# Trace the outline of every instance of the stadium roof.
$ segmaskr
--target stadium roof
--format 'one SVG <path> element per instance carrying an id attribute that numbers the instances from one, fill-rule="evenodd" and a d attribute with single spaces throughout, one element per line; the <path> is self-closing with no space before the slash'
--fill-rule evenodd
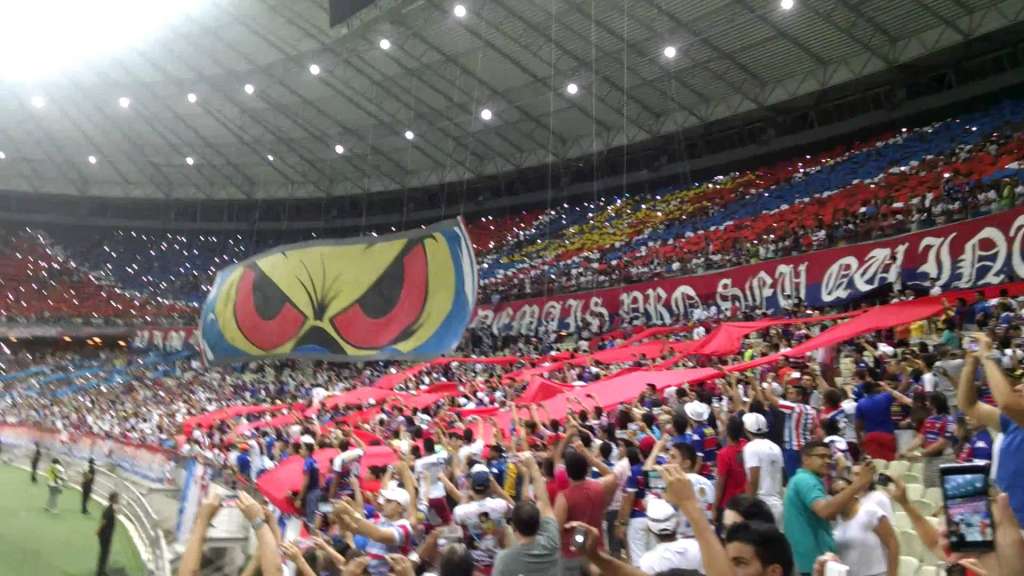
<path id="1" fill-rule="evenodd" d="M 33 84 L 0 83 L 0 188 L 28 192 L 160 198 L 324 197 L 452 182 L 582 155 L 780 103 L 892 67 L 1024 20 L 1024 0 L 798 0 L 787 10 L 776 0 L 379 0 L 343 24 L 329 29 L 326 0 L 218 0 L 178 19 L 137 49 L 125 50 Z M 455 14 L 456 3 L 466 8 L 462 18 Z"/>

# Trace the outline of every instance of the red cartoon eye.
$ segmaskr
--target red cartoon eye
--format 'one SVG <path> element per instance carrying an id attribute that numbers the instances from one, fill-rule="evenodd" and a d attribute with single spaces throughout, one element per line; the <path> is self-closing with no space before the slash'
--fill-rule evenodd
<path id="1" fill-rule="evenodd" d="M 256 347 L 262 350 L 272 350 L 284 344 L 296 336 L 305 323 L 305 317 L 289 300 L 279 287 L 259 269 L 247 267 L 243 272 L 237 287 L 234 310 L 236 322 L 242 335 Z"/>
<path id="2" fill-rule="evenodd" d="M 426 277 L 427 259 L 423 244 L 417 244 L 393 262 L 374 284 L 356 303 L 334 317 L 331 322 L 338 334 L 345 340 L 353 345 L 364 349 L 383 348 L 393 343 L 418 319 L 423 309 L 427 294 Z"/>

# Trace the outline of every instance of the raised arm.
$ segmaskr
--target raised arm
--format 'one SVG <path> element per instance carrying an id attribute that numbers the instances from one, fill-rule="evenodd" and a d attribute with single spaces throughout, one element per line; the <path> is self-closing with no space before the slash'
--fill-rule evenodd
<path id="1" fill-rule="evenodd" d="M 202 552 L 208 528 L 210 523 L 220 507 L 221 499 L 216 487 L 212 487 L 201 504 L 198 512 L 177 572 L 178 576 L 199 576 L 200 572 Z"/>
<path id="2" fill-rule="evenodd" d="M 977 390 L 974 379 L 978 364 L 978 355 L 974 353 L 968 353 L 965 358 L 960 374 L 957 391 L 959 408 L 976 421 L 986 426 L 997 430 L 1001 428 L 999 420 L 999 409 L 980 402 L 977 398 Z"/>
<path id="3" fill-rule="evenodd" d="M 834 496 L 817 500 L 810 506 L 815 514 L 826 520 L 832 520 L 854 500 L 860 492 L 870 485 L 874 478 L 875 469 L 873 464 L 869 462 L 863 465 L 856 478 L 841 492 Z"/>
<path id="4" fill-rule="evenodd" d="M 258 553 L 260 560 L 260 571 L 263 576 L 282 576 L 282 571 L 280 557 L 278 553 L 278 542 L 272 529 L 266 520 L 266 513 L 262 506 L 245 492 L 239 492 L 238 503 L 238 508 L 254 527 L 257 543 Z"/>
<path id="5" fill-rule="evenodd" d="M 597 529 L 583 522 L 569 522 L 564 528 L 570 530 L 583 530 L 586 534 L 583 553 L 587 558 L 599 571 L 602 576 L 649 576 L 638 568 L 611 556 L 604 550 L 597 545 L 600 535 Z"/>
<path id="6" fill-rule="evenodd" d="M 690 481 L 679 466 L 667 466 L 662 469 L 662 474 L 666 482 L 666 499 L 680 510 L 691 525 L 701 553 L 706 576 L 734 576 L 733 566 L 714 529 L 708 521 L 703 507 L 697 498 Z"/>
<path id="7" fill-rule="evenodd" d="M 992 343 L 986 334 L 979 334 L 975 337 L 979 343 L 979 354 L 987 382 L 1000 409 L 1019 425 L 1024 425 L 1024 398 L 1014 390 L 1013 386 L 999 364 L 992 356 Z"/>
<path id="8" fill-rule="evenodd" d="M 522 453 L 521 460 L 530 476 L 532 483 L 534 493 L 534 497 L 540 513 L 541 517 L 554 517 L 553 509 L 549 497 L 547 489 L 546 481 L 531 453 Z"/>

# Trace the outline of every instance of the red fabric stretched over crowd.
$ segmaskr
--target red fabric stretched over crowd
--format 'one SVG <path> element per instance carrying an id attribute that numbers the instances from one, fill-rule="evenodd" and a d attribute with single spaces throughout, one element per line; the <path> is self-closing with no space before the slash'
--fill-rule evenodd
<path id="1" fill-rule="evenodd" d="M 645 339 L 655 337 L 666 335 L 688 332 L 692 330 L 691 326 L 686 325 L 684 326 L 676 326 L 654 327 L 643 330 L 625 341 L 625 344 L 630 345 Z"/>
<path id="2" fill-rule="evenodd" d="M 493 416 L 499 412 L 499 408 L 496 406 L 487 406 L 489 407 L 471 408 L 462 408 L 454 410 L 463 418 L 470 416 L 481 416 L 479 417 Z"/>
<path id="3" fill-rule="evenodd" d="M 381 413 L 381 406 L 376 406 L 371 408 L 347 414 L 335 420 L 336 423 L 345 423 L 351 425 L 367 422 L 377 415 Z"/>
<path id="4" fill-rule="evenodd" d="M 944 308 L 942 296 L 922 298 L 910 301 L 883 305 L 864 310 L 847 321 L 829 328 L 817 336 L 784 352 L 770 355 L 745 362 L 724 367 L 725 371 L 736 372 L 755 368 L 775 362 L 784 357 L 797 357 L 822 348 L 844 342 L 864 334 L 918 321 L 940 314 Z"/>
<path id="5" fill-rule="evenodd" d="M 281 404 L 279 405 L 256 405 L 232 406 L 189 418 L 183 424 L 183 430 L 186 435 L 190 434 L 193 428 L 197 426 L 205 428 L 226 420 L 240 416 L 247 415 L 278 411 L 289 408 L 288 404 Z"/>
<path id="6" fill-rule="evenodd" d="M 666 342 L 658 341 L 636 345 L 622 346 L 600 351 L 571 362 L 575 364 L 585 363 L 589 360 L 599 361 L 603 363 L 610 364 L 633 361 L 641 357 L 654 358 L 658 357 L 666 347 Z"/>
<path id="7" fill-rule="evenodd" d="M 442 381 L 429 386 L 426 390 L 427 393 L 438 394 L 453 395 L 457 393 L 460 385 L 458 382 Z"/>
<path id="8" fill-rule="evenodd" d="M 851 312 L 831 315 L 794 318 L 785 318 L 769 319 L 746 322 L 729 322 L 721 324 L 705 337 L 695 342 L 699 343 L 688 353 L 697 355 L 718 356 L 732 355 L 739 352 L 744 338 L 753 332 L 774 326 L 798 323 L 814 323 L 848 318 L 862 314 L 863 309 Z M 679 352 L 684 352 L 684 350 L 675 349 Z"/>
<path id="9" fill-rule="evenodd" d="M 694 384 L 718 377 L 722 372 L 712 368 L 695 368 L 663 371 L 638 371 L 615 377 L 597 381 L 585 387 L 575 388 L 547 400 L 543 405 L 553 418 L 563 419 L 574 406 L 569 404 L 569 398 L 574 397 L 583 400 L 587 394 L 593 394 L 602 407 L 608 409 L 634 401 L 649 383 L 661 390 L 673 385 Z M 503 412 L 498 421 L 505 429 L 511 421 L 511 415 Z"/>
<path id="10" fill-rule="evenodd" d="M 386 374 L 378 379 L 373 386 L 379 388 L 390 390 L 407 379 L 415 376 L 428 367 L 430 363 L 421 363 L 394 374 Z"/>
<path id="11" fill-rule="evenodd" d="M 476 363 L 483 364 L 495 364 L 500 365 L 509 364 L 513 364 L 521 360 L 515 356 L 504 356 L 502 357 L 487 357 L 483 358 L 467 357 L 448 357 L 436 358 L 428 363 L 433 366 L 447 365 L 453 362 L 458 362 L 462 364 L 472 364 Z"/>
<path id="12" fill-rule="evenodd" d="M 238 437 L 246 432 L 263 428 L 270 427 L 276 428 L 293 424 L 300 416 L 300 413 L 290 412 L 290 413 L 275 417 L 269 420 L 259 420 L 242 424 L 233 429 L 229 437 Z"/>
<path id="13" fill-rule="evenodd" d="M 394 395 L 393 392 L 379 388 L 373 387 L 360 387 L 337 394 L 326 397 L 322 403 L 323 407 L 329 409 L 337 406 L 350 405 L 361 405 L 372 399 L 378 403 Z"/>
<path id="14" fill-rule="evenodd" d="M 277 467 L 261 475 L 257 481 L 257 489 L 263 495 L 276 507 L 286 514 L 299 514 L 290 497 L 291 492 L 300 492 L 302 487 L 304 459 L 299 454 L 283 460 Z M 372 488 L 367 478 L 370 466 L 383 466 L 396 462 L 397 458 L 391 448 L 386 446 L 368 446 L 361 461 L 362 481 L 363 487 L 368 490 Z M 333 448 L 315 450 L 313 454 L 322 478 L 329 472 L 332 459 L 340 452 Z"/>
<path id="15" fill-rule="evenodd" d="M 428 392 L 415 395 L 409 394 L 399 394 L 399 402 L 403 406 L 422 409 L 432 405 L 441 399 L 453 396 L 449 393 L 432 393 Z"/>
<path id="16" fill-rule="evenodd" d="M 515 402 L 520 405 L 542 402 L 565 392 L 570 386 L 539 377 L 534 377 L 528 387 L 519 397 Z"/>

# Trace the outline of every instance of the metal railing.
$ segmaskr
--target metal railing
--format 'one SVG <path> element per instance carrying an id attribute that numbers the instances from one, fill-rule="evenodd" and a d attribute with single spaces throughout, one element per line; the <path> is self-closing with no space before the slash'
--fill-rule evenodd
<path id="1" fill-rule="evenodd" d="M 108 471 L 97 467 L 93 484 L 92 497 L 103 504 L 108 504 L 110 493 L 117 492 L 119 496 L 118 517 L 124 522 L 140 554 L 150 576 L 171 576 L 171 558 L 165 536 L 160 528 L 157 516 L 140 491 L 130 482 Z M 2 461 L 28 470 L 31 459 L 31 449 L 18 448 L 4 449 Z M 86 467 L 85 462 L 73 461 L 74 467 L 68 466 L 68 484 L 80 490 L 81 486 L 71 479 L 80 479 Z"/>

